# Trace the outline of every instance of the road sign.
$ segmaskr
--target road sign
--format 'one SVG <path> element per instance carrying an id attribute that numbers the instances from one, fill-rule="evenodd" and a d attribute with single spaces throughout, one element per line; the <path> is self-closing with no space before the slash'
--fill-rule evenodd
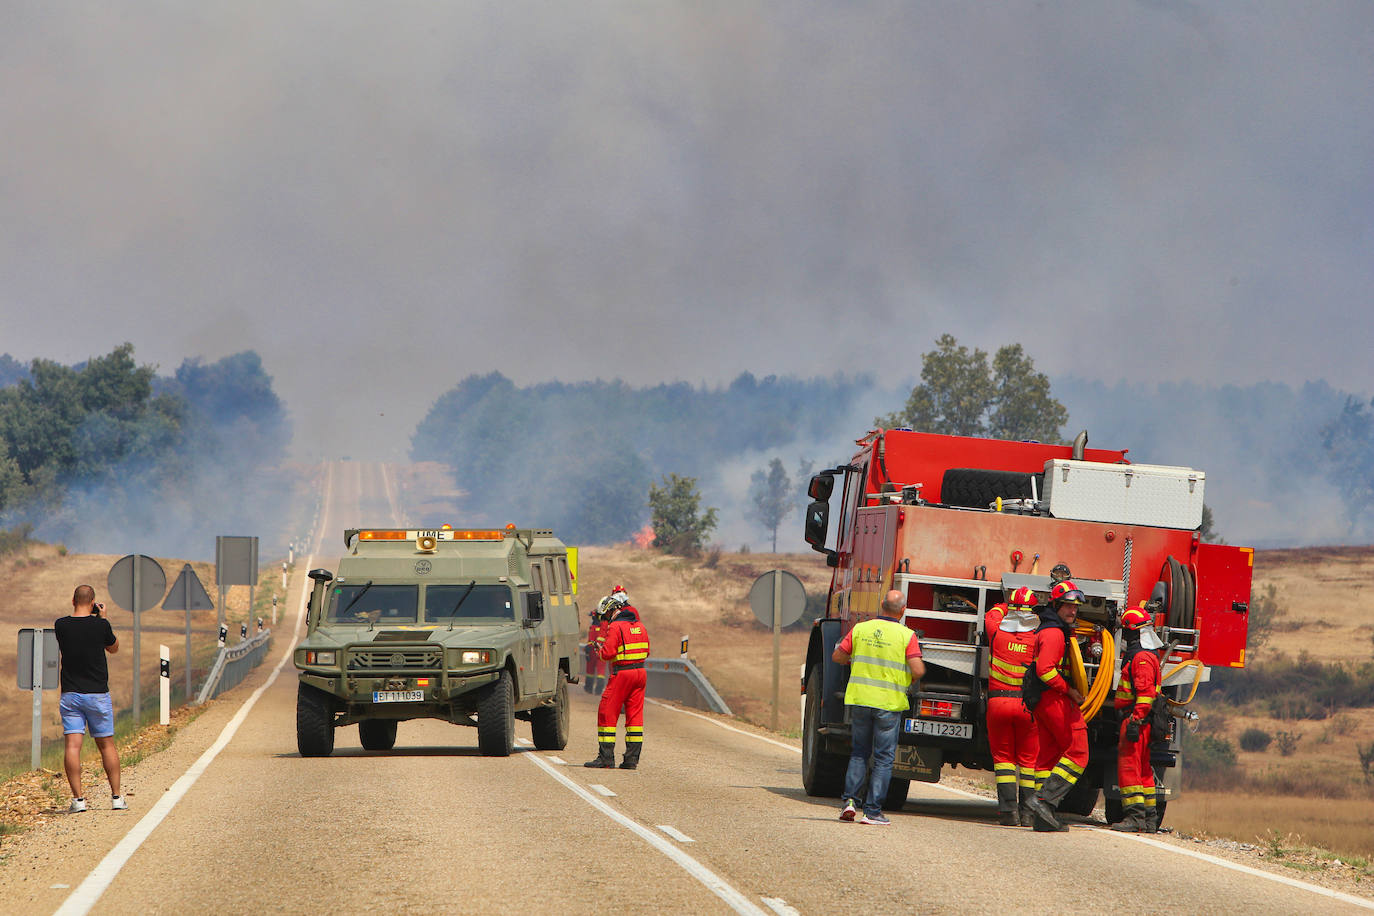
<path id="1" fill-rule="evenodd" d="M 242 585 L 255 586 L 258 578 L 258 538 L 242 536 L 216 536 L 216 584 L 222 586 Z"/>
<path id="2" fill-rule="evenodd" d="M 139 612 L 151 609 L 161 600 L 166 590 L 166 577 L 162 567 L 152 558 L 141 555 L 126 555 L 113 565 L 107 577 L 107 586 L 112 601 L 125 610 Z"/>
<path id="3" fill-rule="evenodd" d="M 161 606 L 165 610 L 179 610 L 190 611 L 215 609 L 215 606 L 191 565 L 187 562 L 173 584 Z"/>
<path id="4" fill-rule="evenodd" d="M 804 586 L 795 575 L 784 570 L 773 570 L 760 575 L 752 585 L 749 594 L 750 606 L 760 623 L 771 628 L 774 624 L 775 589 L 781 591 L 781 614 L 779 625 L 785 627 L 798 621 L 805 609 L 806 597 Z"/>

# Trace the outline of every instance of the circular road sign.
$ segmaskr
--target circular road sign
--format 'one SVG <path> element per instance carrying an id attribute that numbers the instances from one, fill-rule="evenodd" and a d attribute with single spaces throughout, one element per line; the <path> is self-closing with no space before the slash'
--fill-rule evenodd
<path id="1" fill-rule="evenodd" d="M 128 555 L 115 562 L 108 575 L 107 586 L 111 600 L 126 611 L 141 612 L 153 608 L 163 598 L 167 584 L 164 569 L 153 559 L 143 555 Z M 138 578 L 138 594 L 135 596 L 135 570 Z"/>
<path id="2" fill-rule="evenodd" d="M 798 621 L 805 609 L 806 595 L 803 583 L 793 574 L 784 570 L 772 570 L 759 576 L 752 585 L 749 594 L 750 605 L 758 620 L 769 629 L 773 627 L 775 590 L 781 589 L 780 619 L 779 625 L 785 627 Z"/>

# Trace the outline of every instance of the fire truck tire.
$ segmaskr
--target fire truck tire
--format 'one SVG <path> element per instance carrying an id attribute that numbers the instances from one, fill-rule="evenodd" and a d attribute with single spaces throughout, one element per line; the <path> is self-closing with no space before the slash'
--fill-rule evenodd
<path id="1" fill-rule="evenodd" d="M 971 468 L 953 468 L 945 471 L 941 485 L 941 502 L 946 505 L 973 508 L 988 508 L 997 498 L 1008 499 L 1030 498 L 1032 494 L 1031 477 L 1036 478 L 1035 492 L 1043 496 L 1043 474 L 1035 474 Z"/>
<path id="2" fill-rule="evenodd" d="M 1121 821 L 1124 816 L 1123 807 L 1119 798 L 1108 798 L 1104 800 L 1104 814 L 1107 825 L 1115 824 Z"/>
<path id="3" fill-rule="evenodd" d="M 911 779 L 893 777 L 890 781 L 888 790 L 882 808 L 886 811 L 901 811 L 904 807 L 908 796 Z"/>
<path id="4" fill-rule="evenodd" d="M 1085 772 L 1084 776 L 1078 780 L 1058 806 L 1058 810 L 1085 817 L 1090 815 L 1097 804 L 1099 793 L 1099 787 L 1095 778 L 1091 777 L 1089 772 Z"/>
<path id="5" fill-rule="evenodd" d="M 393 748 L 396 740 L 398 724 L 396 720 L 365 720 L 358 723 L 359 739 L 364 749 L 374 751 L 385 751 Z"/>
<path id="6" fill-rule="evenodd" d="M 837 798 L 843 791 L 843 786 L 848 760 L 846 756 L 825 752 L 820 731 L 822 710 L 823 666 L 819 664 L 813 667 L 807 679 L 803 723 L 802 773 L 804 788 L 809 796 Z"/>
<path id="7" fill-rule="evenodd" d="M 297 737 L 298 751 L 302 757 L 326 757 L 331 755 L 334 747 L 334 715 L 333 700 L 331 696 L 305 683 L 298 683 L 297 718 Z"/>

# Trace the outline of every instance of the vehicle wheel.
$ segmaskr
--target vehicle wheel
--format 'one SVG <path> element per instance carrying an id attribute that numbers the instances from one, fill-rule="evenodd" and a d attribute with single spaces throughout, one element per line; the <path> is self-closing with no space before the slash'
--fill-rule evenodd
<path id="1" fill-rule="evenodd" d="M 807 680 L 803 722 L 802 775 L 805 791 L 812 797 L 839 797 L 843 790 L 848 758 L 824 751 L 820 734 L 822 703 L 823 676 L 822 665 L 814 666 Z"/>
<path id="2" fill-rule="evenodd" d="M 297 739 L 298 751 L 302 757 L 325 757 L 331 755 L 334 745 L 334 713 L 332 696 L 304 683 L 298 683 L 297 714 Z"/>
<path id="3" fill-rule="evenodd" d="M 1027 473 L 968 468 L 953 468 L 945 471 L 941 482 L 940 499 L 944 505 L 986 509 L 998 498 L 1006 499 L 1032 498 L 1032 477 L 1036 477 L 1035 492 L 1039 497 L 1043 497 L 1043 474 L 1034 475 Z"/>
<path id="4" fill-rule="evenodd" d="M 359 738 L 364 749 L 372 751 L 383 751 L 392 749 L 395 745 L 398 724 L 397 720 L 364 720 L 359 723 Z"/>
<path id="5" fill-rule="evenodd" d="M 1090 816 L 1097 803 L 1099 792 L 1099 787 L 1095 780 L 1088 778 L 1086 773 L 1070 790 L 1058 807 L 1058 810 L 1085 817 Z"/>
<path id="6" fill-rule="evenodd" d="M 509 756 L 513 749 L 514 741 L 513 688 L 509 671 L 502 670 L 497 681 L 487 687 L 478 703 L 477 716 L 478 742 L 481 753 L 485 756 Z"/>
<path id="7" fill-rule="evenodd" d="M 887 811 L 899 811 L 903 809 L 908 796 L 911 780 L 904 778 L 894 778 L 890 781 L 888 789 L 882 808 Z"/>
<path id="8" fill-rule="evenodd" d="M 1104 810 L 1106 823 L 1110 825 L 1120 822 L 1124 816 L 1123 807 L 1119 798 L 1107 798 L 1104 802 Z"/>
<path id="9" fill-rule="evenodd" d="M 1167 801 L 1160 799 L 1156 799 L 1156 808 L 1159 820 L 1159 825 L 1162 826 L 1164 822 L 1165 814 L 1167 807 Z"/>
<path id="10" fill-rule="evenodd" d="M 535 749 L 557 751 L 565 749 L 569 738 L 570 724 L 570 711 L 566 678 L 560 671 L 554 706 L 538 707 L 531 711 L 531 728 Z"/>

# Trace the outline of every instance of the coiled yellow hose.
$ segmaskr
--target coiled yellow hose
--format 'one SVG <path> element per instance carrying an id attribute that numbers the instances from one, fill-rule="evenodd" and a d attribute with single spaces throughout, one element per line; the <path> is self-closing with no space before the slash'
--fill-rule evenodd
<path id="1" fill-rule="evenodd" d="M 1115 643 L 1110 631 L 1103 629 L 1101 633 L 1103 654 L 1101 663 L 1091 686 L 1087 684 L 1086 670 L 1076 638 L 1068 639 L 1070 657 L 1070 674 L 1075 687 L 1084 698 L 1080 708 L 1085 720 L 1090 720 L 1097 715 L 1111 690 L 1115 667 L 1113 661 L 1115 657 Z M 1074 635 L 1089 635 L 1096 629 L 1092 625 L 1077 628 Z"/>

